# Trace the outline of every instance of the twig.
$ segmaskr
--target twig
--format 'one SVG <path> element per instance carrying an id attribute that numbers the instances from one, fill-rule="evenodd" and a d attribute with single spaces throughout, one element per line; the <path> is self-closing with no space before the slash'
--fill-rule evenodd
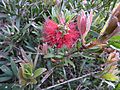
<path id="1" fill-rule="evenodd" d="M 57 87 L 61 85 L 75 81 L 86 77 L 92 75 L 99 73 L 99 71 L 95 72 L 92 72 L 88 74 L 84 75 L 80 77 L 74 78 L 61 83 L 48 87 L 43 89 L 38 89 L 41 90 L 47 90 Z"/>
<path id="2" fill-rule="evenodd" d="M 37 53 L 34 61 L 34 69 L 36 66 L 37 62 L 39 58 L 39 51 L 37 49 Z"/>
<path id="3" fill-rule="evenodd" d="M 15 64 L 23 62 L 23 60 L 17 60 L 15 61 L 14 59 Z M 4 64 L 8 66 L 12 64 L 10 63 L 6 63 L 8 64 Z"/>

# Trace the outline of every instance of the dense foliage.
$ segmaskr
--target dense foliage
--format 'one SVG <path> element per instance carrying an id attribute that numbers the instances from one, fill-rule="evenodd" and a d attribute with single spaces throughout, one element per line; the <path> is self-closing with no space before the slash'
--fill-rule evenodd
<path id="1" fill-rule="evenodd" d="M 120 72 L 119 68 L 120 52 L 120 5 L 119 0 L 0 0 L 0 90 L 120 90 Z"/>

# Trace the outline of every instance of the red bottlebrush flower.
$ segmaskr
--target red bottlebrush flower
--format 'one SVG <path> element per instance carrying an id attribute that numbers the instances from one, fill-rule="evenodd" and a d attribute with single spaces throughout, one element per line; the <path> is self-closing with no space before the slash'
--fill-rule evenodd
<path id="1" fill-rule="evenodd" d="M 57 23 L 56 23 L 53 21 L 49 19 L 48 18 L 45 22 L 43 27 L 44 31 L 44 38 L 45 40 L 44 41 L 49 43 L 50 45 L 54 45 L 56 42 L 54 35 L 55 37 L 56 33 L 57 29 L 58 31 L 58 27 Z M 51 44 L 51 42 L 52 42 L 52 43 Z"/>
<path id="2" fill-rule="evenodd" d="M 69 23 L 70 24 L 63 25 L 63 23 L 59 25 L 53 21 L 49 19 L 44 23 L 43 31 L 44 29 L 44 36 L 45 42 L 46 42 L 52 46 L 55 45 L 58 47 L 56 48 L 61 48 L 65 45 L 67 48 L 71 48 L 77 40 L 79 38 L 79 34 L 77 30 L 76 31 L 76 26 L 77 24 L 73 22 Z"/>
<path id="3" fill-rule="evenodd" d="M 70 30 L 68 30 L 68 32 L 64 37 L 64 41 L 65 45 L 69 48 L 73 46 L 72 45 L 76 42 L 79 37 L 79 33 L 76 29 L 76 26 L 77 24 L 73 22 L 72 22 L 68 24 L 68 26 Z"/>

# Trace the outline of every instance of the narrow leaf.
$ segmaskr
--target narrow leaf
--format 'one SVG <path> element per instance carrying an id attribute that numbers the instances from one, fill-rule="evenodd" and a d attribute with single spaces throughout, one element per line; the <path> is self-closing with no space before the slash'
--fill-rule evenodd
<path id="1" fill-rule="evenodd" d="M 34 78 L 38 77 L 40 75 L 48 69 L 45 68 L 37 68 L 39 69 L 35 70 L 34 74 Z"/>

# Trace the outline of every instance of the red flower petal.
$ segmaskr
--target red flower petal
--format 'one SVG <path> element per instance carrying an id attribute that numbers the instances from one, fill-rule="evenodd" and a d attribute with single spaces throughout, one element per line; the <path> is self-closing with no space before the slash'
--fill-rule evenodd
<path id="1" fill-rule="evenodd" d="M 66 48 L 71 48 L 75 42 L 76 42 L 79 37 L 79 34 L 77 30 L 76 31 L 76 26 L 77 24 L 73 22 L 71 22 L 67 25 L 69 28 L 66 34 L 63 32 L 59 31 L 58 23 L 57 25 L 54 21 L 50 20 L 47 20 L 44 24 L 44 29 L 43 27 L 44 32 L 44 36 L 45 42 L 46 42 L 50 45 L 52 46 L 55 45 L 58 47 L 56 48 L 62 48 L 64 45 L 68 47 Z"/>

